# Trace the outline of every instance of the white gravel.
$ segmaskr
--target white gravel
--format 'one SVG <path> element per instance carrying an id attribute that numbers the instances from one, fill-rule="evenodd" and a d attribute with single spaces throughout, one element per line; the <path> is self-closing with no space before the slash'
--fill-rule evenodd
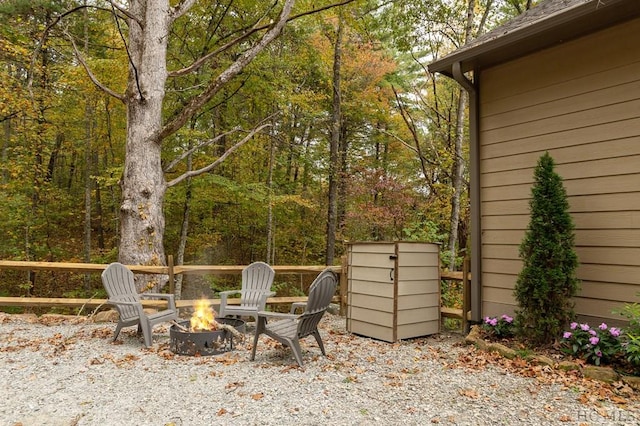
<path id="1" fill-rule="evenodd" d="M 535 377 L 527 377 L 509 372 L 495 362 L 484 362 L 482 354 L 461 343 L 461 336 L 445 334 L 391 344 L 346 333 L 344 318 L 328 314 L 323 320 L 321 330 L 328 356 L 322 357 L 312 337 L 303 341 L 305 368 L 297 368 L 289 350 L 264 337 L 260 341 L 255 362 L 249 361 L 251 334 L 230 353 L 208 357 L 176 356 L 168 350 L 169 335 L 167 325 L 154 328 L 154 347 L 145 349 L 134 328 L 124 329 L 116 343 L 111 342 L 115 323 L 97 324 L 82 318 L 33 317 L 0 314 L 0 382 L 3 392 L 0 402 L 0 425 L 154 425 L 311 425 L 421 425 L 430 424 L 453 425 L 631 425 L 640 423 L 637 397 L 623 405 L 605 401 L 589 401 L 578 385 L 548 384 Z"/>

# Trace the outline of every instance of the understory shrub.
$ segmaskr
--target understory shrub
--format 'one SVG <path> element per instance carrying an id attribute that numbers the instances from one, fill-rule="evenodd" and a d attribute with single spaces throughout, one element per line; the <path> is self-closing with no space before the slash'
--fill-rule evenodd
<path id="1" fill-rule="evenodd" d="M 640 371 L 640 304 L 636 303 L 628 303 L 623 306 L 623 308 L 613 312 L 623 316 L 629 321 L 628 325 L 623 329 L 624 333 L 622 337 L 622 349 L 624 356 L 637 373 Z"/>

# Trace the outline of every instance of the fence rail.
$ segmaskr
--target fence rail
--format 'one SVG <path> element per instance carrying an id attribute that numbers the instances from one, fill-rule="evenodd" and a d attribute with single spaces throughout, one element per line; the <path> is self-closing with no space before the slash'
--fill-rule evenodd
<path id="1" fill-rule="evenodd" d="M 169 265 L 163 266 L 126 265 L 132 272 L 146 274 L 163 274 L 169 276 L 169 292 L 174 293 L 174 278 L 176 274 L 191 275 L 219 275 L 228 274 L 239 275 L 246 266 L 240 265 L 173 265 L 173 258 L 169 256 Z M 97 308 L 107 303 L 106 299 L 59 298 L 17 297 L 0 297 L 0 306 L 27 307 L 52 307 L 85 308 Z M 33 271 L 50 271 L 84 273 L 101 273 L 108 265 L 100 264 L 57 262 L 11 261 L 0 261 L 0 270 L 5 269 Z M 468 315 L 463 315 L 463 311 L 469 313 L 469 282 L 471 277 L 468 268 L 468 261 L 465 261 L 463 271 L 441 271 L 441 280 L 458 281 L 463 281 L 463 309 L 441 307 L 441 317 L 461 319 L 465 329 Z M 334 302 L 339 303 L 341 316 L 346 312 L 347 296 L 346 265 L 331 267 L 339 275 L 339 295 L 334 298 Z M 319 265 L 299 266 L 271 265 L 277 274 L 310 274 L 322 272 L 327 266 Z M 295 302 L 306 301 L 306 297 L 272 297 L 267 300 L 268 305 L 276 305 L 289 304 Z M 194 305 L 196 300 L 177 300 L 176 304 L 178 308 L 186 308 Z M 162 306 L 162 301 L 146 300 L 143 304 L 148 307 Z M 220 303 L 218 299 L 208 299 L 211 304 L 216 305 Z M 239 303 L 232 298 L 229 303 Z"/>

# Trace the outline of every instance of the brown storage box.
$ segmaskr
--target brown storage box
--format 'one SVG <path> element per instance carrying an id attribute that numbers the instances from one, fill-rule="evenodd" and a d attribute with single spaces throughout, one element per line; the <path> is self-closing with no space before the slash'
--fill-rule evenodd
<path id="1" fill-rule="evenodd" d="M 439 245 L 434 243 L 414 242 L 360 242 L 349 244 L 347 256 L 347 278 L 348 282 L 347 301 L 347 330 L 353 333 L 389 342 L 438 333 L 440 329 L 440 278 Z"/>

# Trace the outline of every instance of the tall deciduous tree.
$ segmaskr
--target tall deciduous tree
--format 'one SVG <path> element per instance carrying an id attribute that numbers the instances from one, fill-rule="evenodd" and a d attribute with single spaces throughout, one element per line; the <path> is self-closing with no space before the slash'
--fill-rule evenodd
<path id="1" fill-rule="evenodd" d="M 337 20 L 337 25 L 334 44 L 332 83 L 332 101 L 330 135 L 329 178 L 328 201 L 328 208 L 326 238 L 326 265 L 333 265 L 335 253 L 336 234 L 338 221 L 338 194 L 340 174 L 339 151 L 342 133 L 342 118 L 341 109 L 342 105 L 341 78 L 343 31 L 343 19 L 341 13 Z"/>
<path id="2" fill-rule="evenodd" d="M 112 1 L 108 1 L 118 26 L 126 20 L 128 35 L 125 45 L 129 61 L 129 74 L 126 92 L 122 94 L 106 86 L 97 78 L 70 36 L 77 56 L 93 82 L 104 91 L 120 100 L 126 105 L 127 115 L 125 159 L 121 182 L 122 200 L 120 207 L 120 240 L 119 261 L 128 264 L 157 265 L 165 264 L 163 241 L 165 222 L 163 211 L 164 199 L 167 188 L 186 179 L 210 170 L 216 163 L 191 171 L 167 182 L 164 175 L 161 155 L 164 141 L 179 130 L 197 112 L 215 96 L 279 35 L 285 25 L 293 7 L 294 0 L 285 0 L 276 15 L 269 13 L 270 6 L 266 6 L 266 12 L 256 21 L 249 25 L 234 39 L 212 51 L 207 51 L 190 65 L 172 72 L 168 68 L 168 49 L 172 26 L 177 20 L 186 15 L 197 1 L 183 0 L 172 6 L 170 0 L 132 0 L 125 5 Z M 197 72 L 217 54 L 241 43 L 245 43 L 234 60 L 204 84 L 203 89 L 184 101 L 182 107 L 166 118 L 165 103 L 167 80 L 170 76 L 177 77 Z M 264 125 L 256 128 L 235 145 L 236 147 L 250 139 L 251 135 L 262 129 Z M 269 24 L 261 25 L 262 17 L 273 20 Z M 254 38 L 258 29 L 264 30 L 263 36 Z M 139 288 L 148 284 L 140 282 Z"/>

